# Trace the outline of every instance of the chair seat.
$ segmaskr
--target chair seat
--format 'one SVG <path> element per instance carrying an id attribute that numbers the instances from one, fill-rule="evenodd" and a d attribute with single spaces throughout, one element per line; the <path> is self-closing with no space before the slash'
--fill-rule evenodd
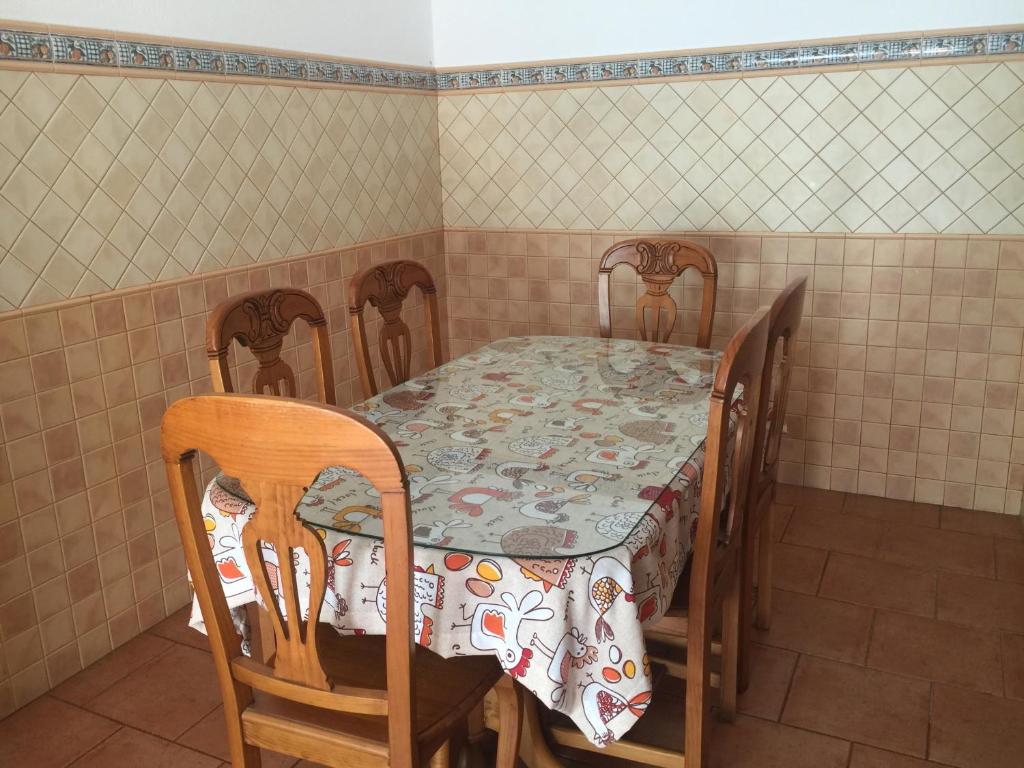
<path id="1" fill-rule="evenodd" d="M 464 719 L 501 677 L 502 672 L 495 658 L 482 656 L 470 656 L 446 659 L 418 645 L 414 656 L 415 732 L 424 761 L 445 741 L 452 724 Z M 331 711 L 306 705 L 254 690 L 254 702 L 241 714 L 247 741 L 261 745 L 260 733 L 271 729 L 277 736 L 287 730 L 316 735 L 330 751 L 352 748 L 386 757 L 388 740 L 388 718 Z M 385 636 L 340 636 L 331 626 L 320 624 L 317 628 L 320 657 L 328 677 L 335 686 L 344 686 L 386 689 L 386 669 Z M 341 754 L 319 755 L 303 756 L 334 765 Z"/>

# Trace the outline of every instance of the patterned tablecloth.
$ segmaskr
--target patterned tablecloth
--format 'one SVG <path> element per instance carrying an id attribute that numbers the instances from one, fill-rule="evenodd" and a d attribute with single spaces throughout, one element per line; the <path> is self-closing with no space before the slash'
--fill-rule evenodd
<path id="1" fill-rule="evenodd" d="M 652 693 L 642 628 L 662 616 L 689 555 L 695 529 L 711 381 L 719 352 L 633 341 L 559 337 L 518 337 L 495 342 L 354 407 L 390 435 L 398 447 L 410 479 L 415 550 L 415 629 L 417 642 L 442 655 L 494 654 L 505 670 L 550 707 L 566 713 L 594 743 L 605 744 L 622 736 L 643 713 Z M 331 564 L 327 597 L 319 618 L 343 633 L 384 634 L 386 606 L 380 512 L 373 490 L 351 470 L 329 467 L 311 485 L 297 512 L 323 536 Z M 239 534 L 254 508 L 236 481 L 220 476 L 208 486 L 202 509 L 223 586 L 240 631 L 246 636 L 244 605 L 256 599 Z M 204 629 L 197 602 L 193 604 L 192 626 Z M 295 568 L 309 572 L 304 553 L 297 552 Z M 264 549 L 269 569 L 278 564 L 273 549 Z"/>

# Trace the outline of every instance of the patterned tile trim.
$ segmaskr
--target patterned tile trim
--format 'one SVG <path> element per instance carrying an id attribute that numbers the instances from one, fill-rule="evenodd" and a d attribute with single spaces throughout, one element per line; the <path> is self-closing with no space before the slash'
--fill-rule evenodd
<path id="1" fill-rule="evenodd" d="M 943 35 L 900 37 L 867 41 L 833 42 L 792 47 L 650 56 L 612 60 L 584 61 L 443 72 L 248 52 L 185 46 L 168 43 L 115 40 L 105 37 L 0 27 L 0 62 L 5 60 L 151 70 L 162 70 L 274 79 L 322 82 L 431 91 L 444 91 L 601 81 L 640 80 L 663 77 L 691 76 L 885 62 L 918 61 L 1024 53 L 1024 30 L 967 33 L 952 31 Z"/>
<path id="2" fill-rule="evenodd" d="M 0 27 L 0 61 L 20 61 L 129 69 L 178 71 L 221 76 L 225 75 L 298 81 L 333 82 L 341 84 L 437 91 L 437 79 L 433 72 L 425 70 L 266 54 L 257 52 L 177 45 L 169 43 L 116 40 L 105 37 Z"/>
<path id="3" fill-rule="evenodd" d="M 665 77 L 694 76 L 813 67 L 845 66 L 884 62 L 904 62 L 1012 54 L 1024 52 L 1024 30 L 995 32 L 959 33 L 955 31 L 942 35 L 900 37 L 867 41 L 832 42 L 786 48 L 749 49 L 732 52 L 690 52 L 685 54 L 645 56 L 611 61 L 582 61 L 526 66 L 520 65 L 497 69 L 438 72 L 438 90 L 447 91 L 497 87 L 529 86 L 594 81 L 641 80 Z"/>

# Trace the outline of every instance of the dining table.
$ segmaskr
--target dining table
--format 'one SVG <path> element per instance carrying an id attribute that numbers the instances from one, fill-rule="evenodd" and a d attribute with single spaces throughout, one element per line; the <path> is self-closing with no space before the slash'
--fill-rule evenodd
<path id="1" fill-rule="evenodd" d="M 652 695 L 652 675 L 643 633 L 666 612 L 695 538 L 711 387 L 720 352 L 707 349 L 641 341 L 584 337 L 526 336 L 495 341 L 408 380 L 351 408 L 386 432 L 397 447 L 408 478 L 414 550 L 414 630 L 417 643 L 445 657 L 476 654 L 493 655 L 504 670 L 544 706 L 568 716 L 588 739 L 602 746 L 622 737 L 644 712 Z M 382 520 L 378 494 L 361 476 L 346 467 L 327 467 L 311 482 L 295 513 L 323 539 L 328 556 L 328 587 L 319 618 L 343 634 L 384 634 L 387 606 Z M 237 480 L 220 474 L 207 486 L 202 509 L 214 560 L 237 628 L 247 642 L 251 604 L 258 599 L 241 543 L 241 530 L 256 509 Z M 273 585 L 280 564 L 274 551 L 264 544 L 264 559 Z M 527 718 L 525 741 L 542 750 L 534 716 Z M 308 575 L 308 561 L 301 550 L 292 553 L 291 567 Z M 203 617 L 195 601 L 189 623 L 203 631 Z M 531 761 L 526 749 L 522 757 L 535 767 L 554 764 L 549 757 Z"/>

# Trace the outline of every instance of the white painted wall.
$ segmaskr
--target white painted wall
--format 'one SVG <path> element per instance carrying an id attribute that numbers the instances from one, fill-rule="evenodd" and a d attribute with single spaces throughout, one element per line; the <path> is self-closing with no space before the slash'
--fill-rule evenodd
<path id="1" fill-rule="evenodd" d="M 0 0 L 0 18 L 79 26 L 270 47 L 407 64 L 444 67 L 764 43 L 779 41 L 957 27 L 1024 23 L 1024 0 L 745 0 L 734 0 L 729 4 L 702 0 L 457 0 L 143 0 Z"/>
<path id="2" fill-rule="evenodd" d="M 571 0 L 520 0 L 516 2 L 479 0 L 433 0 L 434 52 L 437 67 L 448 67 L 752 44 L 793 40 L 932 29 L 1024 23 L 1024 0 L 801 0 Z"/>
<path id="3" fill-rule="evenodd" d="M 96 28 L 258 46 L 415 65 L 432 65 L 431 0 L 231 0 L 0 0 L 0 18 Z"/>

